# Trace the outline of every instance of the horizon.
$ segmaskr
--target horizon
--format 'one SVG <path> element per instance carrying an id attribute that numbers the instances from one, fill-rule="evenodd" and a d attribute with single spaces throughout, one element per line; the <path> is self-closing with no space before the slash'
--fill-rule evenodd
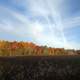
<path id="1" fill-rule="evenodd" d="M 0 0 L 0 33 L 0 40 L 13 41 L 18 41 L 31 42 L 40 45 L 59 48 L 74 49 L 79 50 L 80 48 L 80 15 L 80 0 Z"/>
<path id="2" fill-rule="evenodd" d="M 11 43 L 15 42 L 20 43 L 20 42 L 33 44 L 36 46 L 41 47 L 45 47 L 46 46 L 48 48 L 58 49 L 71 50 L 76 50 L 74 51 L 80 50 L 80 49 L 76 49 L 72 48 L 73 49 L 61 47 L 53 47 L 45 45 L 40 45 L 33 42 L 27 41 L 19 41 L 15 40 L 15 41 L 4 40 L 0 40 L 0 42 L 7 42 Z"/>

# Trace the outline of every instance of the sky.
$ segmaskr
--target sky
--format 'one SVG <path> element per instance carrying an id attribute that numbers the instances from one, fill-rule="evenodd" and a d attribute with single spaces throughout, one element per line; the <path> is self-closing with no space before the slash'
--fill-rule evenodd
<path id="1" fill-rule="evenodd" d="M 35 43 L 39 45 L 46 45 L 50 47 L 54 47 L 70 49 L 80 49 L 80 0 L 0 0 L 0 40 L 4 40 L 15 41 L 13 40 L 20 41 L 27 41 Z"/>

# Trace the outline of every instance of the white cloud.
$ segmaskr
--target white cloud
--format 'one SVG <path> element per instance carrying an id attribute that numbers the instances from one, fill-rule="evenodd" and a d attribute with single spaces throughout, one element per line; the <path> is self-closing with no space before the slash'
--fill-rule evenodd
<path id="1" fill-rule="evenodd" d="M 68 29 L 75 27 L 80 26 L 80 16 L 75 16 L 77 17 L 68 18 L 70 19 L 65 19 L 63 23 L 64 24 L 64 28 L 65 30 Z"/>
<path id="2" fill-rule="evenodd" d="M 54 47 L 62 47 L 69 48 L 67 47 L 72 48 L 76 46 L 74 45 L 78 46 L 75 43 L 73 46 L 73 43 L 67 41 L 66 36 L 64 34 L 64 29 L 72 27 L 75 25 L 76 27 L 76 25 L 80 25 L 80 18 L 78 17 L 66 20 L 66 18 L 63 22 L 61 15 L 61 13 L 59 9 L 62 7 L 61 5 L 64 0 L 28 0 L 29 6 L 28 6 L 25 5 L 26 9 L 28 8 L 29 9 L 31 13 L 30 12 L 31 16 L 29 17 L 35 18 L 37 16 L 41 16 L 45 19 L 43 20 L 46 20 L 46 24 L 41 23 L 37 18 L 34 22 L 34 20 L 30 20 L 27 16 L 28 15 L 24 16 L 24 15 L 19 13 L 19 12 L 11 10 L 10 8 L 1 7 L 3 11 L 2 13 L 5 12 L 8 14 L 9 17 L 9 13 L 14 19 L 15 17 L 16 21 L 10 19 L 3 20 L 3 23 L 0 22 L 0 30 L 5 31 L 9 33 L 11 33 L 15 35 L 27 38 L 29 38 L 29 37 L 33 39 L 35 43 L 36 42 L 38 44 L 42 45 L 46 45 Z M 49 16 L 50 14 L 51 16 L 54 21 L 53 23 L 50 21 Z M 26 0 L 25 1 L 24 3 L 27 4 L 26 2 L 28 1 Z M 4 13 L 3 17 L 5 15 Z"/>

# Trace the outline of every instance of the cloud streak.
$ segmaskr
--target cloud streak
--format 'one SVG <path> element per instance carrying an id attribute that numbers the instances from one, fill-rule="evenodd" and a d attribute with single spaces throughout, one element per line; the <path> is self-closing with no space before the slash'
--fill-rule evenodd
<path id="1" fill-rule="evenodd" d="M 29 38 L 34 42 L 41 45 L 46 45 L 54 47 L 58 47 L 71 48 L 80 48 L 76 41 L 74 43 L 73 41 L 71 42 L 68 41 L 68 37 L 64 34 L 69 32 L 67 30 L 80 25 L 80 16 L 70 17 L 72 18 L 67 18 L 67 19 L 62 17 L 62 12 L 61 8 L 66 8 L 66 6 L 62 5 L 64 2 L 64 0 L 25 0 L 23 1 L 19 0 L 17 3 L 16 0 L 14 0 L 14 3 L 12 4 L 17 5 L 18 3 L 20 8 L 21 7 L 25 9 L 25 13 L 24 14 L 20 13 L 17 9 L 14 10 L 13 8 L 4 6 L 0 6 L 0 10 L 3 12 L 0 13 L 0 17 L 2 15 L 1 19 L 0 20 L 0 31 L 5 32 L 16 35 L 23 38 L 24 37 L 26 41 Z M 63 14 L 65 13 L 63 10 Z M 10 18 L 7 17 L 9 16 Z M 22 2 L 22 6 L 21 4 Z M 26 5 L 27 4 L 29 5 Z M 14 7 L 15 9 L 15 6 Z"/>

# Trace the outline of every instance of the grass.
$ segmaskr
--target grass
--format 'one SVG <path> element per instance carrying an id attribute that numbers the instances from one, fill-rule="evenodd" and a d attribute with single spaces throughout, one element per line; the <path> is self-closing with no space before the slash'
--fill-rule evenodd
<path id="1" fill-rule="evenodd" d="M 77 79 L 79 80 L 80 78 L 80 56 L 18 56 L 14 57 L 0 57 L 0 80 L 77 80 Z"/>

